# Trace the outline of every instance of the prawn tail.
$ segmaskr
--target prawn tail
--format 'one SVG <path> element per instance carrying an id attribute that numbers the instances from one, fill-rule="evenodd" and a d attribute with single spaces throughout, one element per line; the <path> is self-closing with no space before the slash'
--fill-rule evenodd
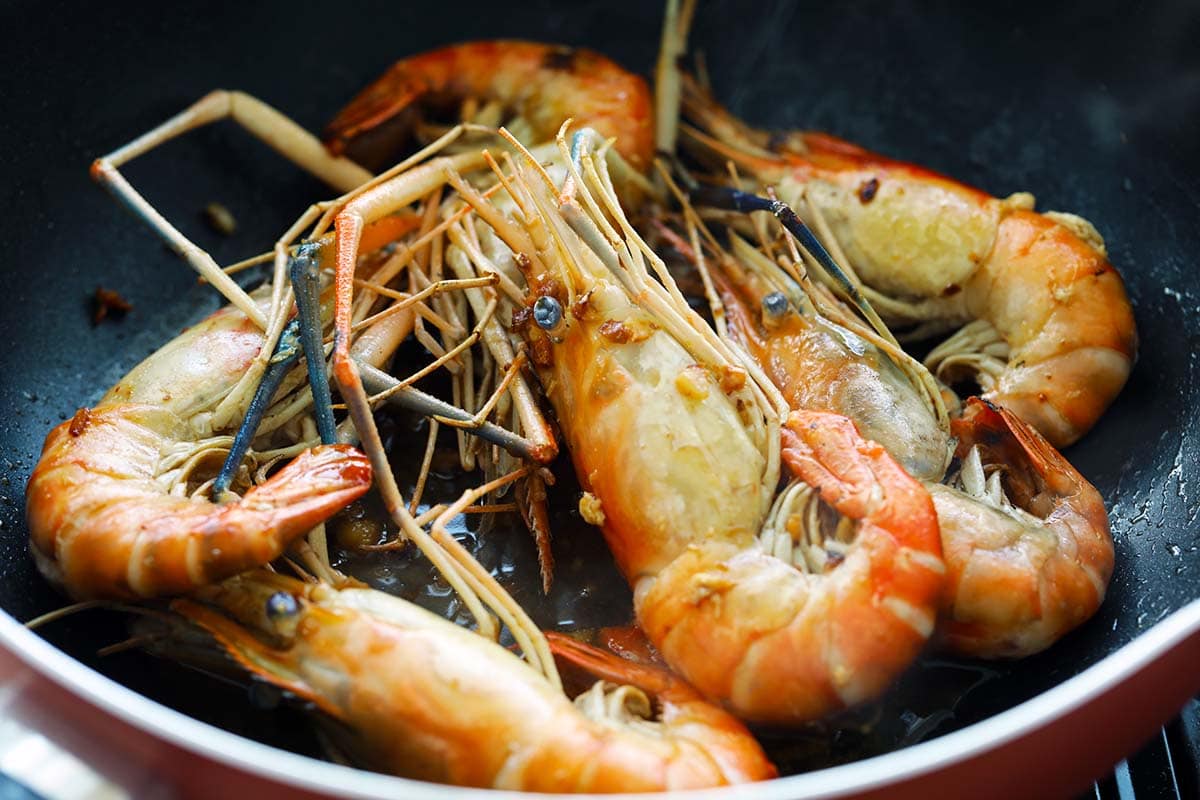
<path id="1" fill-rule="evenodd" d="M 368 457 L 350 445 L 325 445 L 303 452 L 262 484 L 249 491 L 241 502 L 231 508 L 251 514 L 266 513 L 269 527 L 278 529 L 277 537 L 286 539 L 296 532 L 304 532 L 323 521 L 336 511 L 365 494 L 371 485 L 372 469 Z"/>
<path id="2" fill-rule="evenodd" d="M 631 685 L 653 695 L 659 695 L 673 688 L 684 687 L 688 691 L 693 691 L 680 679 L 661 667 L 636 662 L 606 650 L 589 645 L 561 632 L 547 631 L 544 636 L 565 678 L 579 684 L 599 680 Z"/>
<path id="3" fill-rule="evenodd" d="M 897 464 L 881 445 L 862 437 L 850 419 L 830 412 L 793 411 L 783 429 L 782 457 L 801 479 L 818 490 L 823 500 L 844 516 L 859 521 L 856 545 L 863 547 L 870 562 L 871 593 L 908 632 L 894 641 L 896 647 L 902 639 L 914 652 L 932 635 L 946 571 L 942 556 L 941 536 L 936 511 L 928 491 Z"/>
<path id="4" fill-rule="evenodd" d="M 1036 428 L 1008 409 L 973 396 L 966 403 L 962 416 L 952 422 L 952 433 L 959 440 L 958 455 L 963 458 L 972 447 L 980 447 L 983 462 L 1005 464 L 1005 488 L 1018 505 L 1042 517 L 1048 517 L 1055 505 L 1066 505 L 1087 519 L 1088 527 L 1110 541 L 1108 516 L 1101 495 Z"/>
<path id="5" fill-rule="evenodd" d="M 367 492 L 371 485 L 372 469 L 366 456 L 350 445 L 326 445 L 303 452 L 265 482 L 252 489 L 238 502 L 200 508 L 197 514 L 203 518 L 195 521 L 197 530 L 207 531 L 207 547 L 200 552 L 203 580 L 191 579 L 196 587 L 269 562 L 280 556 L 289 544 Z"/>
<path id="6" fill-rule="evenodd" d="M 370 154 L 404 139 L 409 129 L 416 121 L 416 103 L 429 89 L 427 82 L 415 79 L 398 63 L 364 89 L 345 106 L 326 127 L 322 137 L 327 150 L 334 155 L 350 154 L 356 160 L 371 160 Z"/>
<path id="7" fill-rule="evenodd" d="M 889 532 L 904 545 L 940 555 L 936 512 L 928 492 L 889 456 L 882 446 L 861 436 L 851 419 L 830 412 L 799 410 L 791 412 L 783 430 L 782 458 L 801 479 L 818 489 L 825 501 L 846 516 L 871 522 Z"/>
<path id="8" fill-rule="evenodd" d="M 1008 490 L 1024 503 L 1045 491 L 1061 496 L 1075 493 L 1085 481 L 1069 462 L 1031 425 L 1009 410 L 978 397 L 967 399 L 962 416 L 952 421 L 952 433 L 958 440 L 957 455 L 964 458 L 972 447 L 979 447 L 984 463 L 1001 463 L 1007 465 Z"/>

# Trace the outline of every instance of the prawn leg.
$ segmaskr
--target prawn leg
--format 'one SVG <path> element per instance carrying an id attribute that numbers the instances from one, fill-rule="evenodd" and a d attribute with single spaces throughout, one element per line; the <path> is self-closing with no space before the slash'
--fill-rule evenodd
<path id="1" fill-rule="evenodd" d="M 648 663 L 637 663 L 612 652 L 586 644 L 561 633 L 548 631 L 545 635 L 559 667 L 581 683 L 590 680 L 634 688 L 646 694 L 660 708 L 663 721 L 683 729 L 691 730 L 699 742 L 720 740 L 725 746 L 709 753 L 715 757 L 724 756 L 719 762 L 726 775 L 742 773 L 747 781 L 762 775 L 776 776 L 777 772 L 774 766 L 762 756 L 759 748 L 746 746 L 746 728 L 735 717 L 704 698 L 702 694 L 664 667 Z M 603 695 L 600 683 L 576 694 L 575 705 L 587 716 L 600 716 L 598 707 L 605 699 L 611 703 L 612 697 Z"/>
<path id="2" fill-rule="evenodd" d="M 474 168 L 485 163 L 485 159 L 477 153 L 466 153 L 458 156 L 436 158 L 382 182 L 365 187 L 363 191 L 348 199 L 334 217 L 334 230 L 336 243 L 333 372 L 340 391 L 355 416 L 356 429 L 369 418 L 369 406 L 362 382 L 361 371 L 351 353 L 352 305 L 355 269 L 364 228 L 372 222 L 427 195 L 447 182 L 459 185 L 460 191 L 466 188 L 457 177 L 458 170 Z M 556 442 L 551 440 L 538 443 L 532 455 L 540 463 L 549 463 L 557 453 Z M 475 422 L 472 415 L 465 417 L 452 413 L 446 417 L 462 422 Z M 519 403 L 526 398 L 517 394 L 515 399 Z"/>
<path id="3" fill-rule="evenodd" d="M 364 183 L 372 177 L 370 173 L 347 159 L 329 155 L 316 138 L 285 116 L 261 101 L 241 92 L 218 90 L 203 97 L 192 106 L 131 142 L 96 160 L 91 167 L 91 176 L 139 217 L 174 251 L 182 257 L 233 304 L 261 328 L 267 328 L 267 318 L 241 287 L 226 275 L 208 253 L 188 239 L 145 200 L 121 174 L 119 168 L 135 158 L 174 138 L 194 129 L 227 118 L 231 119 L 281 154 L 318 178 L 344 192 Z"/>

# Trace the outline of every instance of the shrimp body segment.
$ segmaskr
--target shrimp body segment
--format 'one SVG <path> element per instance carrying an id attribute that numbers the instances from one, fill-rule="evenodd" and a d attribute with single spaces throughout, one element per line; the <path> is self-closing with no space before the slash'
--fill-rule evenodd
<path id="1" fill-rule="evenodd" d="M 1077 230 L 1052 216 L 1017 210 L 1001 219 L 991 254 L 967 284 L 961 301 L 965 306 L 965 316 L 989 322 L 1004 339 L 1010 351 L 1003 371 L 990 362 L 961 358 L 953 336 L 926 360 L 934 371 L 950 380 L 981 362 L 987 366 L 973 372 L 984 390 L 982 398 L 1007 408 L 1032 425 L 1055 447 L 1064 447 L 1076 441 L 1100 417 L 1124 385 L 1135 359 L 1137 342 L 1135 322 L 1121 277 L 1107 260 L 1100 240 L 1078 235 Z M 970 324 L 960 338 L 969 339 Z"/>
<path id="2" fill-rule="evenodd" d="M 1086 219 L 1058 212 L 1035 213 L 1033 196 L 1022 192 L 1002 200 L 923 168 L 883 157 L 826 134 L 798 133 L 774 140 L 734 119 L 692 80 L 684 81 L 685 111 L 704 131 L 692 130 L 692 142 L 700 151 L 737 161 L 759 181 L 777 184 L 779 196 L 819 230 L 824 226 L 864 286 L 864 293 L 891 325 L 915 326 L 926 335 L 965 326 L 929 354 L 926 365 L 947 382 L 969 377 L 979 385 L 984 399 L 1011 409 L 1059 448 L 1071 444 L 1088 431 L 1122 388 L 1134 363 L 1137 344 L 1135 321 L 1121 278 L 1109 261 L 1102 238 Z"/>
<path id="3" fill-rule="evenodd" d="M 532 42 L 499 40 L 471 42 L 442 48 L 398 61 L 347 105 L 328 126 L 324 139 L 331 152 L 340 153 L 357 137 L 386 138 L 389 133 L 384 123 L 405 121 L 420 105 L 455 108 L 467 99 L 485 103 L 494 102 L 525 121 L 539 141 L 550 141 L 563 122 L 572 117 L 577 125 L 594 128 L 604 136 L 617 137 L 617 148 L 637 171 L 648 169 L 653 151 L 653 124 L 650 94 L 644 81 L 598 53 L 588 50 Z"/>
<path id="4" fill-rule="evenodd" d="M 807 573 L 760 549 L 715 541 L 693 544 L 655 577 L 638 584 L 635 597 L 640 623 L 670 664 L 679 665 L 690 682 L 710 696 L 722 697 L 741 718 L 770 723 L 789 723 L 814 719 L 878 696 L 913 661 L 933 631 L 944 575 L 935 513 L 929 495 L 875 443 L 863 440 L 848 418 L 824 412 L 793 412 L 784 430 L 783 459 L 800 479 L 817 489 L 824 500 L 858 525 L 857 538 L 842 560 L 822 574 Z"/>
<path id="5" fill-rule="evenodd" d="M 1114 551 L 1107 515 L 1100 494 L 1042 437 L 1012 412 L 971 398 L 962 418 L 953 423 L 964 465 L 954 486 L 929 485 L 941 524 L 948 578 L 938 635 L 940 642 L 954 652 L 977 657 L 1021 657 L 1041 651 L 1092 616 L 1102 602 L 1114 565 Z"/>
<path id="6" fill-rule="evenodd" d="M 598 278 L 572 307 L 566 331 L 552 347 L 539 329 L 532 332 L 534 357 L 544 387 L 556 410 L 569 452 L 584 489 L 599 499 L 606 537 L 619 567 L 632 582 L 657 573 L 695 540 L 751 542 L 761 526 L 772 487 L 763 485 L 767 460 L 739 417 L 738 410 L 720 385 L 719 378 L 697 364 L 693 357 L 615 284 Z"/>
<path id="7" fill-rule="evenodd" d="M 165 344 L 122 377 L 100 400 L 96 407 L 127 403 L 153 405 L 171 413 L 191 429 L 191 435 L 196 438 L 213 434 L 213 413 L 251 367 L 262 348 L 264 340 L 262 330 L 235 307 L 225 306 Z M 267 308 L 264 293 L 258 291 L 253 298 L 261 309 Z"/>
<path id="8" fill-rule="evenodd" d="M 351 753 L 373 767 L 410 777 L 458 785 L 534 791 L 577 792 L 651 791 L 701 787 L 773 777 L 775 773 L 750 734 L 736 720 L 695 697 L 690 700 L 708 707 L 704 717 L 669 693 L 663 720 L 650 721 L 630 709 L 650 710 L 646 695 L 615 699 L 620 713 L 589 718 L 584 704 L 575 705 L 515 655 L 491 641 L 403 600 L 368 589 L 331 589 L 267 573 L 252 573 L 205 590 L 201 597 L 221 611 L 186 600 L 176 601 L 173 608 L 209 631 L 230 654 L 249 671 L 312 702 L 352 730 Z M 263 631 L 265 641 L 243 625 Z M 597 704 L 606 705 L 603 687 Z M 286 612 L 266 613 L 273 606 Z"/>
<path id="9" fill-rule="evenodd" d="M 368 490 L 372 472 L 366 458 L 352 447 L 337 445 L 308 450 L 238 501 L 222 504 L 187 497 L 171 488 L 191 461 L 205 450 L 203 440 L 212 435 L 213 412 L 244 375 L 263 344 L 263 334 L 239 311 L 230 306 L 188 330 L 132 370 L 93 409 L 84 409 L 49 433 L 27 488 L 27 514 L 34 557 L 44 575 L 76 597 L 135 598 L 182 593 L 275 559 L 294 540 Z"/>

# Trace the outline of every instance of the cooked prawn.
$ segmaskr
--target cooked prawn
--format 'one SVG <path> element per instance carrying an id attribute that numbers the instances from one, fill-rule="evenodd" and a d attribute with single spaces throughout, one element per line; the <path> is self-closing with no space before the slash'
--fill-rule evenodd
<path id="1" fill-rule="evenodd" d="M 1041 651 L 1092 616 L 1102 602 L 1113 569 L 1114 549 L 1103 501 L 1096 489 L 1035 431 L 1010 410 L 971 398 L 961 419 L 953 423 L 962 467 L 952 486 L 929 485 L 940 520 L 948 580 L 937 638 L 951 650 L 970 656 L 1016 658 Z"/>
<path id="2" fill-rule="evenodd" d="M 289 316 L 293 294 L 284 289 L 286 266 L 301 248 L 311 261 L 332 260 L 334 237 L 315 237 L 300 248 L 288 250 L 294 232 L 277 242 L 274 283 L 249 296 L 215 265 L 213 259 L 172 227 L 117 171 L 120 165 L 195 127 L 230 117 L 317 176 L 345 190 L 367 182 L 372 175 L 349 161 L 328 156 L 315 138 L 270 107 L 241 93 L 215 92 L 134 141 L 95 162 L 91 174 L 145 220 L 158 235 L 207 278 L 233 304 L 173 340 L 129 373 L 94 407 L 52 432 L 28 488 L 27 510 L 35 559 L 48 578 L 79 596 L 132 597 L 183 592 L 276 558 L 290 543 L 369 488 L 372 472 L 369 462 L 353 448 L 331 445 L 302 456 L 240 501 L 217 506 L 202 499 L 185 497 L 195 469 L 211 454 L 228 452 L 234 437 L 227 436 L 245 414 Z M 383 314 L 356 343 L 356 354 L 369 366 L 380 366 L 412 327 L 412 314 Z M 266 433 L 292 424 L 312 402 L 312 395 L 300 387 L 299 370 L 286 379 L 289 392 L 274 411 Z M 363 251 L 375 250 L 414 228 L 414 215 L 385 215 L 363 228 Z M 262 454 L 269 462 L 304 451 L 292 435 L 290 445 Z M 460 411 L 424 396 L 415 398 L 428 414 Z M 324 209 L 314 205 L 293 228 L 297 231 Z M 319 269 L 310 283 L 313 305 L 319 304 Z M 333 441 L 332 413 L 323 427 L 322 438 Z M 323 373 L 323 353 L 308 352 L 318 371 Z M 392 311 L 411 305 L 409 297 L 394 304 Z M 322 349 L 317 329 L 313 351 Z"/>
<path id="3" fill-rule="evenodd" d="M 221 504 L 183 494 L 195 464 L 208 452 L 227 449 L 229 438 L 214 435 L 213 420 L 220 406 L 227 402 L 263 346 L 264 333 L 239 310 L 229 306 L 189 329 L 138 365 L 91 409 L 83 409 L 50 433 L 27 487 L 27 511 L 32 551 L 42 574 L 77 597 L 132 598 L 181 593 L 278 558 L 288 544 L 367 491 L 371 481 L 371 466 L 362 454 L 345 445 L 323 446 L 305 452 L 239 501 Z"/>
<path id="4" fill-rule="evenodd" d="M 517 116 L 523 122 L 508 127 L 527 130 L 539 142 L 550 140 L 567 118 L 617 139 L 617 148 L 635 170 L 648 169 L 653 151 L 653 124 L 650 94 L 644 81 L 598 53 L 585 49 L 529 42 L 500 40 L 461 43 L 400 60 L 354 98 L 327 127 L 324 141 L 332 153 L 341 154 L 357 139 L 388 139 L 394 132 L 386 123 L 402 121 L 420 107 L 440 106 L 455 109 L 465 101 L 496 104 L 501 112 Z M 494 118 L 490 124 L 504 123 L 504 118 Z"/>
<path id="5" fill-rule="evenodd" d="M 737 720 L 654 671 L 596 659 L 605 677 L 638 685 L 615 688 L 598 684 L 573 705 L 561 691 L 503 647 L 399 598 L 369 589 L 340 589 L 259 571 L 207 588 L 199 596 L 208 606 L 189 600 L 175 600 L 173 609 L 208 631 L 249 672 L 306 700 L 349 729 L 343 741 L 350 753 L 372 767 L 415 778 L 467 786 L 529 791 L 630 792 L 692 788 L 765 779 L 777 774 L 751 735 Z M 661 719 L 651 719 L 649 693 L 663 704 Z"/>
<path id="6" fill-rule="evenodd" d="M 782 516 L 769 513 L 778 477 L 781 397 L 688 309 L 662 264 L 628 224 L 601 167 L 585 152 L 564 191 L 522 172 L 525 226 L 545 228 L 551 240 L 538 254 L 547 272 L 525 260 L 531 307 L 518 322 L 529 340 L 531 356 L 558 417 L 580 481 L 588 494 L 586 517 L 600 525 L 619 566 L 633 587 L 638 623 L 672 667 L 703 693 L 745 719 L 796 723 L 874 697 L 911 662 L 933 629 L 943 570 L 933 507 L 927 493 L 877 445 L 864 441 L 845 418 L 831 414 L 793 415 L 784 450 L 806 491 L 816 490 L 859 531 L 840 566 L 816 576 L 804 572 L 773 554 L 758 535 L 769 519 L 801 531 L 807 522 L 785 503 Z M 647 261 L 664 283 L 649 278 Z"/>
<path id="7" fill-rule="evenodd" d="M 965 326 L 930 354 L 926 363 L 940 377 L 950 381 L 970 377 L 983 389 L 983 398 L 1008 408 L 1038 429 L 1054 446 L 1065 447 L 1087 432 L 1124 386 L 1136 354 L 1137 339 L 1133 315 L 1121 278 L 1109 262 L 1102 238 L 1086 219 L 1058 212 L 1035 213 L 1033 196 L 1022 192 L 1002 200 L 920 167 L 879 156 L 835 137 L 811 132 L 770 138 L 730 116 L 692 79 L 684 82 L 684 112 L 700 129 L 685 127 L 685 140 L 702 153 L 731 159 L 759 181 L 776 184 L 779 196 L 844 252 L 843 265 L 855 272 L 869 301 L 893 324 L 916 325 L 923 335 Z"/>
<path id="8" fill-rule="evenodd" d="M 1103 598 L 1114 559 L 1106 514 L 1098 493 L 1037 432 L 1012 413 L 971 398 L 964 415 L 951 423 L 962 465 L 946 486 L 938 482 L 942 474 L 921 475 L 937 509 L 948 579 L 942 600 L 937 638 L 954 651 L 974 657 L 1018 657 L 1042 650 L 1092 615 Z M 811 340 L 830 325 L 813 308 L 802 305 L 806 294 L 767 294 L 763 283 L 772 277 L 774 266 L 742 241 L 741 253 L 755 271 L 748 274 L 726 253 L 714 278 L 721 287 L 728 329 L 785 394 L 793 409 L 843 409 L 860 427 L 879 428 L 870 410 L 830 395 L 830 387 L 856 379 L 870 388 L 874 372 L 880 384 L 886 382 L 889 357 L 853 360 L 838 352 L 825 363 L 811 355 Z M 880 439 L 904 463 L 911 446 L 902 435 Z M 752 318 L 740 295 L 755 293 L 762 299 L 762 324 Z M 866 355 L 872 351 L 844 335 L 837 340 L 848 344 L 852 353 Z M 918 396 L 911 407 L 917 419 L 933 418 Z M 862 373 L 845 378 L 847 360 Z M 1016 506 L 1002 487 L 1002 477 L 1016 501 Z"/>

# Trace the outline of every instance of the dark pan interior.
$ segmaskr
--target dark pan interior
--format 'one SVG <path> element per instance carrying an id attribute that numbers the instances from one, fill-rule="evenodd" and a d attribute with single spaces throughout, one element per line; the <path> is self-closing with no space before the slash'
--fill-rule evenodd
<path id="1" fill-rule="evenodd" d="M 1200 593 L 1200 414 L 1200 274 L 1194 264 L 1200 249 L 1200 147 L 1200 8 L 1186 1 L 1135 7 L 1096 2 L 1026 3 L 1003 9 L 953 3 L 868 5 L 711 2 L 700 9 L 692 44 L 706 55 L 718 98 L 756 125 L 826 129 L 874 150 L 933 168 L 1001 195 L 1024 189 L 1036 193 L 1040 208 L 1071 210 L 1096 224 L 1127 283 L 1140 326 L 1141 356 L 1128 386 L 1101 424 L 1067 454 L 1109 502 L 1118 561 L 1108 599 L 1094 620 L 1041 657 L 980 672 L 975 665 L 934 662 L 905 683 L 907 718 L 889 731 L 884 746 L 953 730 L 1031 697 L 1117 649 Z M 26 550 L 22 491 L 47 430 L 99 395 L 135 363 L 218 303 L 187 268 L 86 177 L 89 161 L 149 129 L 215 87 L 239 88 L 263 98 L 315 132 L 360 87 L 397 57 L 461 39 L 523 37 L 596 47 L 643 74 L 651 69 L 658 42 L 660 9 L 653 3 L 421 4 L 355 4 L 344 9 L 289 3 L 225 3 L 175 9 L 151 2 L 114 5 L 15 4 L 0 13 L 7 36 L 0 90 L 7 110 L 0 138 L 7 188 L 0 196 L 6 310 L 0 318 L 0 437 L 0 607 L 22 621 L 64 602 L 37 576 Z M 126 173 L 148 199 L 223 264 L 263 250 L 309 203 L 330 193 L 229 124 L 196 133 L 136 162 Z M 97 659 L 95 649 L 125 636 L 120 617 L 92 613 L 48 627 L 46 637 L 113 678 L 205 720 L 297 750 L 313 747 L 291 710 L 252 711 L 245 692 L 134 653 Z M 560 532 L 554 548 L 565 575 L 549 600 L 538 600 L 528 541 L 516 534 L 479 540 L 485 561 L 515 565 L 504 577 L 545 621 L 593 625 L 628 614 L 626 597 L 591 599 L 591 585 L 624 592 L 594 531 L 571 523 L 573 497 L 565 486 L 558 496 Z M 88 298 L 99 285 L 117 290 L 136 306 L 125 319 L 92 326 Z M 215 199 L 234 211 L 237 235 L 223 239 L 202 224 L 198 210 Z M 921 694 L 932 683 L 973 686 L 982 675 L 988 690 L 933 697 Z M 852 748 L 828 756 L 838 761 L 860 753 Z"/>

